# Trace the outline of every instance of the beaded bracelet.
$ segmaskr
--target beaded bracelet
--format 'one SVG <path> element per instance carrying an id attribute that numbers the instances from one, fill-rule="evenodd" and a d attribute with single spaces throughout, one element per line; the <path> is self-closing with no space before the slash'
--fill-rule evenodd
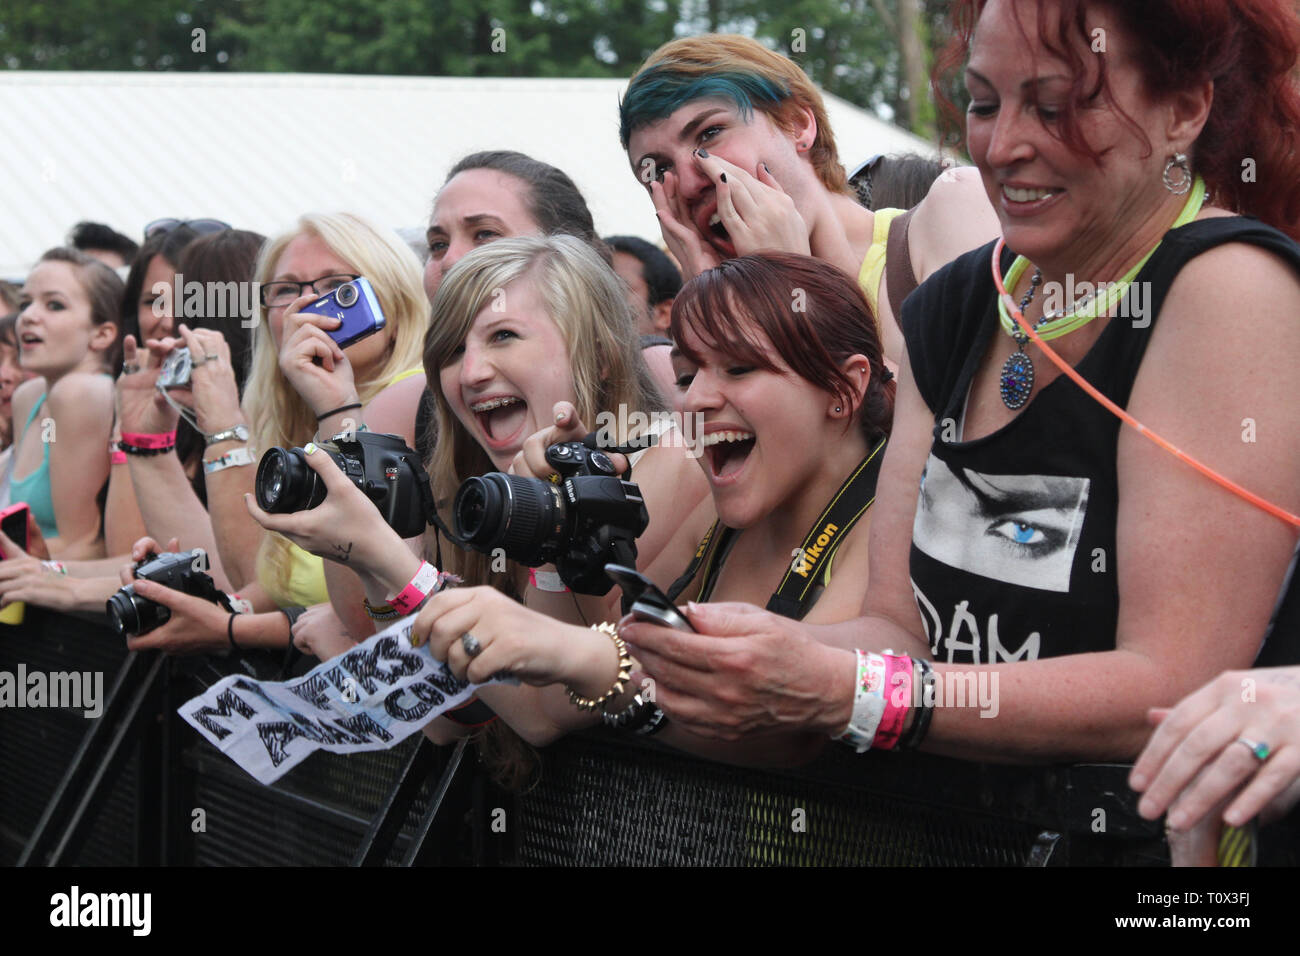
<path id="1" fill-rule="evenodd" d="M 119 443 L 119 451 L 125 455 L 147 457 L 159 455 L 174 451 L 176 447 L 174 443 L 170 445 L 153 447 L 134 445 L 124 440 Z"/>
<path id="2" fill-rule="evenodd" d="M 386 621 L 395 620 L 403 616 L 399 611 L 390 604 L 372 605 L 367 598 L 363 598 L 363 608 L 371 620 L 378 621 Z"/>

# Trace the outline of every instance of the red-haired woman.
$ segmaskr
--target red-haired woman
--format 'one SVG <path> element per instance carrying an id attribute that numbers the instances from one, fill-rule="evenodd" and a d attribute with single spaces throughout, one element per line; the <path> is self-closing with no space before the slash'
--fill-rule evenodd
<path id="1" fill-rule="evenodd" d="M 1295 149 L 1300 99 L 1291 76 L 1300 44 L 1295 5 L 1281 0 L 1125 3 L 1077 0 L 964 0 L 954 6 L 966 63 L 968 147 L 1000 218 L 1004 240 L 963 256 L 923 285 L 903 307 L 906 344 L 895 422 L 872 524 L 871 573 L 862 618 L 820 630 L 740 604 L 692 609 L 695 636 L 637 623 L 624 629 L 674 722 L 721 737 L 785 730 L 845 737 L 859 748 L 924 742 L 925 749 L 974 759 L 1023 760 L 1132 759 L 1149 733 L 1146 710 L 1173 703 L 1223 669 L 1248 667 L 1258 651 L 1295 544 L 1295 529 L 1128 428 L 1063 374 L 1006 313 L 1021 313 L 1067 364 L 1148 427 L 1275 505 L 1300 513 L 1300 322 L 1300 189 Z M 955 704 L 957 682 L 977 695 L 978 706 L 927 706 L 926 700 Z M 1088 285 L 1105 282 L 1106 294 L 1087 295 Z"/>

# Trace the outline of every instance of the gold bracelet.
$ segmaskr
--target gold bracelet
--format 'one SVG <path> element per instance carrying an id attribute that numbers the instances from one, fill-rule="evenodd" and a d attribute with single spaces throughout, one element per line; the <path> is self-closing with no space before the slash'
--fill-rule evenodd
<path id="1" fill-rule="evenodd" d="M 622 694 L 632 672 L 632 662 L 626 645 L 619 635 L 616 626 L 607 622 L 591 625 L 592 629 L 609 636 L 619 654 L 618 671 L 614 684 L 604 695 L 595 699 L 581 697 L 572 689 L 566 686 L 570 702 L 580 710 L 593 711 L 602 708 L 606 702 Z"/>

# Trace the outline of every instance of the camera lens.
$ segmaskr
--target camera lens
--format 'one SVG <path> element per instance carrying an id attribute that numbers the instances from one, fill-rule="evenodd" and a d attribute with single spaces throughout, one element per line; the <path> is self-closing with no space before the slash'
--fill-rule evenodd
<path id="1" fill-rule="evenodd" d="M 106 609 L 111 625 L 118 636 L 122 637 L 138 635 L 141 621 L 134 602 L 135 595 L 125 587 L 120 589 L 108 599 Z"/>
<path id="2" fill-rule="evenodd" d="M 460 488 L 453 503 L 453 520 L 456 533 L 472 549 L 487 553 L 500 547 L 510 559 L 534 567 L 552 558 L 563 540 L 565 513 L 563 504 L 554 493 L 555 486 L 539 479 L 492 473 L 481 477 L 468 479 Z"/>
<path id="3" fill-rule="evenodd" d="M 347 308 L 355 304 L 359 296 L 358 290 L 353 282 L 349 282 L 339 287 L 336 291 L 335 296 L 337 304 L 342 307 Z"/>
<path id="4" fill-rule="evenodd" d="M 289 449 L 274 447 L 267 451 L 259 464 L 255 482 L 255 489 L 259 506 L 268 513 L 289 513 L 312 508 L 319 504 L 325 497 L 324 487 L 318 476 L 306 463 L 302 450 L 297 448 Z"/>

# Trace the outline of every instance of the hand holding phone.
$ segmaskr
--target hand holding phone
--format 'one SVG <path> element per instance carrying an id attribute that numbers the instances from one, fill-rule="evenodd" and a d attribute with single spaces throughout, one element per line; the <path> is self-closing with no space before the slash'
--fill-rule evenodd
<path id="1" fill-rule="evenodd" d="M 694 633 L 691 625 L 666 596 L 652 581 L 635 569 L 611 563 L 605 566 L 605 571 L 633 601 L 630 612 L 637 620 Z"/>

